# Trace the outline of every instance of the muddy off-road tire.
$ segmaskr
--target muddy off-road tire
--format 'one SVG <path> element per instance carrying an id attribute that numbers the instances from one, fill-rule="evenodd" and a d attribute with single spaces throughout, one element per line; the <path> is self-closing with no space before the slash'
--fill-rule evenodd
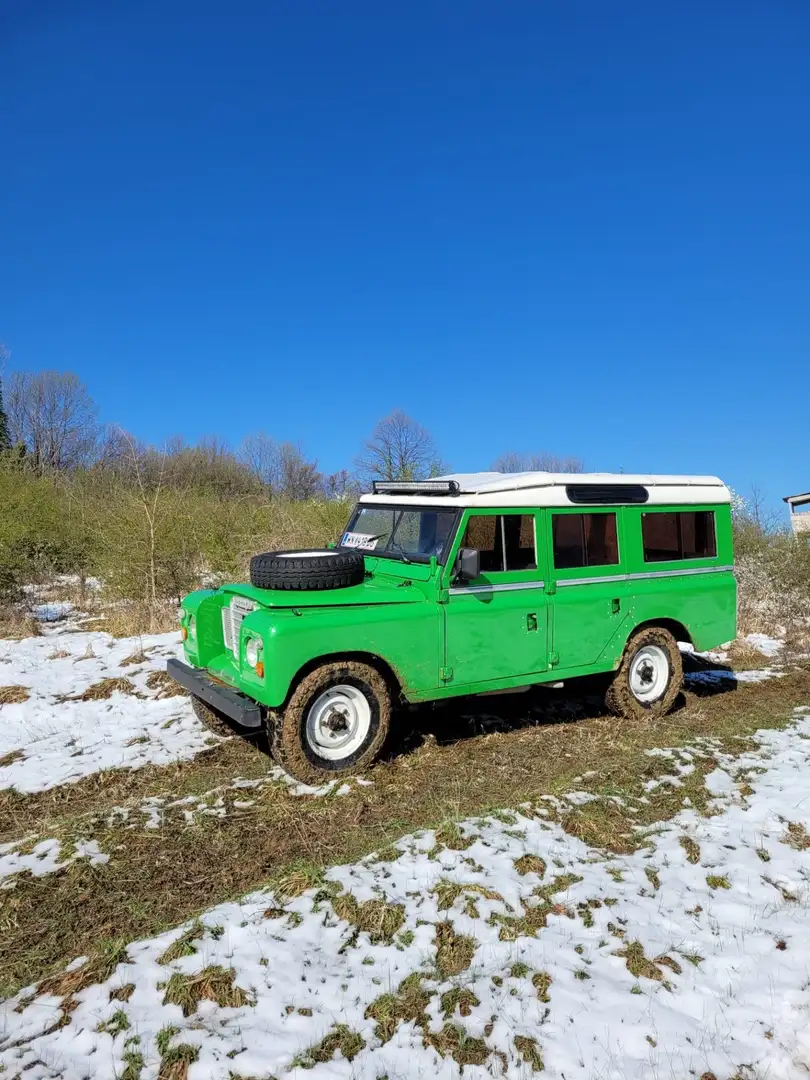
<path id="1" fill-rule="evenodd" d="M 343 588 L 361 583 L 364 579 L 365 567 L 363 555 L 358 551 L 303 550 L 299 551 L 282 551 L 259 554 L 252 557 L 250 565 L 250 582 L 257 588 L 307 591 Z"/>
<path id="2" fill-rule="evenodd" d="M 202 724 L 211 732 L 219 737 L 231 737 L 251 733 L 255 733 L 256 729 L 243 727 L 230 721 L 220 713 L 210 707 L 198 697 L 192 696 L 192 707 L 195 714 Z"/>
<path id="3" fill-rule="evenodd" d="M 304 783 L 317 784 L 362 770 L 379 755 L 389 731 L 392 710 L 391 691 L 385 678 L 373 667 L 353 660 L 323 665 L 305 677 L 293 692 L 283 712 L 270 712 L 266 720 L 271 752 L 277 763 L 291 775 Z"/>
<path id="4" fill-rule="evenodd" d="M 649 627 L 640 631 L 628 641 L 621 663 L 606 694 L 605 703 L 610 713 L 631 719 L 644 719 L 662 716 L 670 710 L 683 686 L 683 673 L 681 656 L 676 639 L 663 627 Z"/>

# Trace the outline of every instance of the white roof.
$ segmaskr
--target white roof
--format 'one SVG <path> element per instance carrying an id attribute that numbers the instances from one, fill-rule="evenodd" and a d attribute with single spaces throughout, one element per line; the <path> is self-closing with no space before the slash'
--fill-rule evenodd
<path id="1" fill-rule="evenodd" d="M 449 474 L 433 479 L 457 481 L 461 492 L 457 496 L 370 494 L 361 496 L 362 503 L 383 504 L 413 502 L 422 505 L 466 506 L 483 507 L 582 506 L 587 504 L 571 502 L 566 492 L 567 486 L 582 485 L 641 485 L 648 490 L 648 501 L 643 505 L 730 503 L 730 493 L 725 484 L 715 476 L 664 475 L 611 473 L 572 473 L 526 472 L 512 473 L 483 472 Z"/>

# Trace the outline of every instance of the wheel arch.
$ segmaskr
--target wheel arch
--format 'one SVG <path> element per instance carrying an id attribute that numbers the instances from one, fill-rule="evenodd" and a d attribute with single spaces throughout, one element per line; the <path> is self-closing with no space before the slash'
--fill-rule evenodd
<path id="1" fill-rule="evenodd" d="M 302 680 L 312 672 L 325 665 L 347 661 L 363 663 L 375 668 L 385 678 L 390 690 L 393 703 L 405 696 L 400 678 L 389 662 L 377 654 L 360 650 L 353 651 L 342 651 L 317 656 L 306 662 L 295 674 L 291 680 L 285 699 L 284 706 Z"/>
<path id="2" fill-rule="evenodd" d="M 671 633 L 677 642 L 684 642 L 693 646 L 693 640 L 689 631 L 685 625 L 677 620 L 669 618 L 652 618 L 638 624 L 633 628 L 627 638 L 626 645 L 630 643 L 634 637 L 644 630 L 649 628 L 658 627 L 665 629 Z"/>

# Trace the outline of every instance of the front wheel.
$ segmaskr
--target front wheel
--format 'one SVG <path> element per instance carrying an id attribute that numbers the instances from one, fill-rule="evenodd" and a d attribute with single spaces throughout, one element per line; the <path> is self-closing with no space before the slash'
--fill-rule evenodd
<path id="1" fill-rule="evenodd" d="M 630 639 L 605 699 L 608 710 L 614 714 L 628 718 L 646 719 L 664 715 L 670 710 L 682 688 L 683 672 L 680 652 L 675 638 L 663 627 L 648 627 Z"/>
<path id="2" fill-rule="evenodd" d="M 378 756 L 389 731 L 391 714 L 391 694 L 385 678 L 373 667 L 358 662 L 346 661 L 321 666 L 306 676 L 296 688 L 283 712 L 268 714 L 268 735 L 272 754 L 279 765 L 295 778 L 306 783 L 318 783 L 357 771 L 369 764 Z"/>
<path id="3" fill-rule="evenodd" d="M 261 727 L 246 727 L 231 720 L 215 709 L 208 705 L 196 696 L 192 696 L 191 702 L 193 710 L 197 718 L 205 727 L 209 731 L 220 738 L 229 738 L 235 736 L 249 736 L 261 731 Z"/>

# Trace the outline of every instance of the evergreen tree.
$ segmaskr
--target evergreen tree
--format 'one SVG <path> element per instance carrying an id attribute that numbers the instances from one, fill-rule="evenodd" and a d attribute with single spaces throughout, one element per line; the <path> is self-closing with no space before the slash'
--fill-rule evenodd
<path id="1" fill-rule="evenodd" d="M 8 421 L 3 402 L 2 382 L 0 382 L 0 452 L 8 450 L 11 446 Z"/>

